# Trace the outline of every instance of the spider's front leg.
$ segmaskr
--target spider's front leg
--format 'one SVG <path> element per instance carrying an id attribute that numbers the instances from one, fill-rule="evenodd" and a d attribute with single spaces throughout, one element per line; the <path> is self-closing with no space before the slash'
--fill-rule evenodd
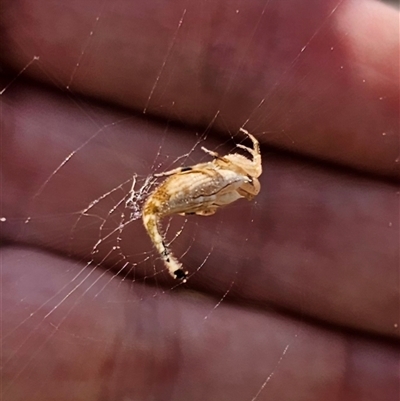
<path id="1" fill-rule="evenodd" d="M 259 180 L 255 177 L 254 177 L 248 182 L 244 182 L 237 190 L 238 194 L 239 194 L 246 199 L 250 201 L 256 196 L 257 196 L 260 191 L 260 184 Z"/>
<path id="2" fill-rule="evenodd" d="M 246 130 L 240 127 L 240 131 L 246 134 L 251 140 L 253 144 L 253 148 L 250 148 L 244 145 L 238 144 L 236 146 L 246 151 L 251 154 L 253 159 L 252 162 L 253 165 L 251 169 L 251 175 L 255 177 L 259 177 L 262 173 L 262 163 L 260 149 L 259 141 L 251 134 Z"/>
<path id="3" fill-rule="evenodd" d="M 214 158 L 220 158 L 219 154 L 217 152 L 213 151 L 210 150 L 204 147 L 201 147 L 201 150 L 210 155 Z"/>

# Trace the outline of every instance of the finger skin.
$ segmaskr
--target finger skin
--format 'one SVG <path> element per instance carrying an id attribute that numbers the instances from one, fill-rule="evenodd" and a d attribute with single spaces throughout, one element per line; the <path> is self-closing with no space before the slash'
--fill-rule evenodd
<path id="1" fill-rule="evenodd" d="M 337 333 L 313 326 L 297 318 L 290 318 L 231 305 L 226 301 L 215 310 L 215 300 L 188 294 L 179 296 L 173 291 L 162 292 L 129 280 L 123 281 L 97 267 L 84 269 L 84 280 L 76 275 L 85 265 L 33 249 L 9 247 L 1 250 L 3 289 L 3 345 L 2 400 L 33 400 L 86 401 L 102 399 L 113 400 L 131 399 L 146 400 L 207 400 L 212 401 L 253 399 L 270 374 L 274 374 L 256 400 L 297 400 L 390 401 L 398 397 L 398 349 L 384 343 L 344 333 Z"/>
<path id="2" fill-rule="evenodd" d="M 171 248 L 190 273 L 189 287 L 220 297 L 229 288 L 232 299 L 265 308 L 271 306 L 328 323 L 389 337 L 398 337 L 399 297 L 398 267 L 399 263 L 399 190 L 397 185 L 370 177 L 353 174 L 269 153 L 264 154 L 264 165 L 260 193 L 253 203 L 239 201 L 209 217 L 175 217 L 168 239 L 183 227 L 182 232 Z M 154 166 L 161 164 L 161 171 L 170 169 L 173 160 L 191 151 L 197 140 L 174 129 L 144 121 L 106 108 L 91 109 L 91 120 L 74 102 L 52 93 L 15 86 L 5 97 L 3 153 L 3 214 L 8 220 L 2 224 L 2 235 L 7 239 L 44 247 L 85 260 L 91 259 L 117 270 L 127 262 L 134 276 L 171 286 L 170 279 L 162 274 L 163 266 L 157 258 L 140 220 L 133 221 L 118 232 L 122 212 L 129 216 L 130 211 L 119 208 L 110 215 L 115 206 L 130 191 L 131 183 L 118 188 L 135 173 L 143 179 L 156 171 Z M 203 161 L 206 156 L 198 149 L 190 154 L 187 164 Z M 112 230 L 116 230 L 114 235 L 102 241 L 97 253 L 93 252 L 96 242 Z M 115 190 L 84 214 L 83 209 L 115 188 Z M 77 151 L 59 171 L 48 179 L 72 151 Z M 208 148 L 213 149 L 220 143 L 210 141 Z M 160 154 L 160 138 L 164 138 Z M 121 247 L 112 251 L 116 243 Z"/>
<path id="3" fill-rule="evenodd" d="M 123 229 L 120 251 L 109 255 L 116 238 L 104 242 L 97 255 L 92 253 L 96 240 L 121 221 L 109 212 L 130 186 L 122 186 L 83 217 L 83 208 L 136 173 L 143 177 L 191 150 L 198 139 L 192 132 L 159 126 L 86 101 L 85 94 L 113 103 L 188 123 L 208 125 L 218 111 L 215 128 L 234 131 L 248 119 L 246 127 L 266 143 L 369 172 L 398 177 L 398 13 L 375 2 L 294 2 L 292 8 L 280 1 L 248 2 L 240 7 L 230 2 L 173 2 L 168 10 L 151 2 L 103 2 L 72 2 L 62 3 L 9 1 L 3 8 L 1 25 L 7 48 L 0 56 L 17 74 L 37 54 L 41 58 L 23 73 L 61 88 L 70 87 L 72 96 L 56 95 L 14 84 L 2 95 L 1 193 L 1 239 L 36 247 L 3 249 L 1 258 L 2 342 L 2 400 L 86 400 L 94 399 L 225 400 L 250 400 L 262 389 L 256 400 L 391 400 L 399 398 L 399 347 L 387 337 L 398 338 L 399 261 L 398 186 L 391 182 L 335 170 L 266 153 L 262 189 L 256 202 L 220 211 L 215 219 L 189 219 L 174 247 L 193 271 L 207 261 L 190 279 L 186 288 L 201 291 L 202 295 L 171 291 L 172 282 L 153 273 L 158 264 L 140 224 L 131 224 Z M 113 273 L 128 261 L 134 265 L 130 275 Z M 80 260 L 62 259 L 37 248 L 46 248 Z M 49 175 L 76 149 L 70 160 L 47 182 Z M 200 152 L 191 152 L 187 162 L 201 160 Z M 221 141 L 210 142 L 207 148 L 214 149 Z M 84 264 L 95 255 L 94 264 Z M 227 298 L 217 303 L 229 289 Z"/>
<path id="4" fill-rule="evenodd" d="M 11 0 L 4 7 L 2 26 L 7 47 L 1 60 L 18 74 L 36 55 L 41 58 L 27 69 L 24 74 L 71 91 L 75 94 L 85 94 L 142 112 L 206 127 L 218 115 L 212 127 L 224 131 L 235 131 L 244 124 L 249 131 L 260 135 L 260 140 L 276 146 L 356 168 L 399 178 L 399 60 L 398 11 L 379 2 L 346 0 L 312 1 L 256 1 L 239 3 L 223 0 L 204 3 L 196 1 L 175 1 L 168 4 L 145 1 L 139 2 L 124 1 L 100 3 L 96 0 L 49 4 L 45 1 Z"/>

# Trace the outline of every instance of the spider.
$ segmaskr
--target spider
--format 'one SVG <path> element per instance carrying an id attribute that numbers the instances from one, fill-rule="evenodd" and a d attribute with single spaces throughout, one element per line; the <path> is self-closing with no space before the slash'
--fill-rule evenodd
<path id="1" fill-rule="evenodd" d="M 246 134 L 251 140 L 253 144 L 253 149 L 238 143 L 238 147 L 250 153 L 252 159 L 236 153 L 220 156 L 217 152 L 211 151 L 202 146 L 202 150 L 213 157 L 212 161 L 198 164 L 188 167 L 181 167 L 155 175 L 155 177 L 168 176 L 149 196 L 143 206 L 142 221 L 155 247 L 161 256 L 170 275 L 185 282 L 188 272 L 182 269 L 182 265 L 166 246 L 164 237 L 160 231 L 160 219 L 173 214 L 209 216 L 214 214 L 218 208 L 225 206 L 241 198 L 245 198 L 250 201 L 260 192 L 260 183 L 258 179 L 262 172 L 262 164 L 259 143 L 256 138 L 247 131 L 241 128 L 240 131 Z"/>

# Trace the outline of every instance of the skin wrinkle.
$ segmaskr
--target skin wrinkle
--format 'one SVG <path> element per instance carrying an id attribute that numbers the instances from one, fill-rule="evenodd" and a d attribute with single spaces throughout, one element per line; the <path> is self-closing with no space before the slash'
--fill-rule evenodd
<path id="1" fill-rule="evenodd" d="M 130 303 L 124 303 L 123 309 L 125 318 L 124 326 L 121 335 L 121 352 L 117 357 L 120 363 L 118 368 L 114 373 L 115 384 L 113 388 L 115 394 L 113 399 L 118 400 L 129 394 L 137 399 L 149 399 L 156 396 L 158 390 L 165 400 L 173 399 L 175 383 L 178 383 L 179 372 L 181 364 L 180 360 L 182 355 L 180 337 L 180 319 L 179 307 L 172 297 L 171 302 L 171 309 L 174 313 L 159 312 L 159 304 L 150 299 L 146 300 L 146 305 L 142 304 L 138 315 L 133 311 Z M 134 382 L 129 376 L 125 377 L 127 371 L 132 371 L 129 367 L 133 360 L 137 367 L 131 373 L 137 378 Z M 145 392 L 137 384 L 151 382 L 151 394 Z M 164 342 L 160 342 L 160 331 L 171 330 L 174 335 L 166 335 Z M 121 388 L 121 382 L 125 382 L 127 388 Z M 152 315 L 152 319 L 147 318 Z M 164 316 L 169 316 L 169 319 Z"/>
<path id="2" fill-rule="evenodd" d="M 123 342 L 121 337 L 117 333 L 114 337 L 113 346 L 111 346 L 108 357 L 104 359 L 103 363 L 99 367 L 99 372 L 100 384 L 99 388 L 98 397 L 99 401 L 110 401 L 113 399 L 119 399 L 112 395 L 114 391 L 118 398 L 118 391 L 117 387 L 113 386 L 113 383 L 117 381 L 118 377 L 118 363 L 120 359 L 121 355 L 123 355 L 124 351 L 122 346 Z"/>

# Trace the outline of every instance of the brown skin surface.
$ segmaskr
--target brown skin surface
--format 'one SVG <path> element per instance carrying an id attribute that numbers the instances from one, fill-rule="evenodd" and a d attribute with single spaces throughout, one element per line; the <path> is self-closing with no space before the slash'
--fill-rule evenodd
<path id="1" fill-rule="evenodd" d="M 88 2 L 49 2 L 12 1 L 5 4 L 2 31 L 9 40 L 1 61 L 18 71 L 36 54 L 41 59 L 24 73 L 30 77 L 65 87 L 72 76 L 73 96 L 26 83 L 13 83 L 2 96 L 1 166 L 2 170 L 1 215 L 8 219 L 1 223 L 1 237 L 15 244 L 2 249 L 2 400 L 208 400 L 252 400 L 270 374 L 274 374 L 256 400 L 390 401 L 399 398 L 399 189 L 394 180 L 398 175 L 398 12 L 378 3 L 344 1 L 330 18 L 326 18 L 337 3 L 308 1 L 278 13 L 281 2 L 271 1 L 254 35 L 252 30 L 266 2 L 254 4 L 207 3 L 105 2 L 105 6 Z M 141 119 L 109 106 L 99 107 L 84 94 L 112 103 L 187 123 L 208 124 L 219 109 L 215 127 L 234 131 L 249 117 L 248 127 L 261 141 L 334 162 L 337 167 L 324 167 L 314 161 L 265 153 L 260 193 L 252 206 L 244 201 L 206 218 L 192 216 L 173 250 L 178 256 L 191 246 L 183 262 L 193 272 L 212 249 L 206 265 L 189 279 L 186 288 L 202 293 L 172 291 L 169 275 L 143 281 L 137 278 L 153 275 L 154 258 L 143 262 L 151 246 L 139 219 L 122 230 L 121 254 L 113 253 L 101 263 L 116 240 L 106 241 L 96 256 L 96 269 L 85 268 L 102 220 L 78 218 L 91 201 L 137 174 L 147 177 L 162 142 L 164 168 L 177 157 L 188 152 L 196 141 L 193 131 L 166 127 L 167 123 Z M 123 280 L 113 274 L 122 255 L 137 264 L 134 274 Z M 153 96 L 147 101 L 185 7 L 184 19 Z M 125 192 L 117 191 L 91 211 L 104 217 Z M 101 129 L 98 133 L 42 188 L 43 184 L 65 158 Z M 91 29 L 96 29 L 75 74 L 74 68 Z M 192 153 L 188 165 L 201 160 L 201 150 Z M 217 137 L 206 144 L 210 150 L 224 141 Z M 229 287 L 228 298 L 213 309 Z M 118 222 L 109 216 L 106 221 L 113 229 Z M 298 51 L 318 32 L 302 54 Z M 288 41 L 275 41 L 285 33 Z"/>
<path id="2" fill-rule="evenodd" d="M 205 4 L 197 1 L 177 0 L 169 3 L 167 10 L 163 3 L 154 1 L 132 2 L 124 0 L 101 3 L 97 0 L 58 2 L 19 0 L 6 0 L 2 29 L 6 50 L 5 61 L 19 72 L 36 55 L 41 60 L 29 68 L 26 74 L 51 84 L 96 97 L 108 102 L 191 124 L 208 125 L 218 110 L 220 115 L 213 128 L 235 131 L 249 118 L 246 128 L 251 132 L 262 133 L 260 141 L 364 170 L 399 176 L 397 159 L 399 155 L 398 126 L 398 73 L 399 69 L 398 14 L 394 9 L 375 2 L 339 0 L 317 1 L 257 1 L 247 2 L 215 1 Z"/>

